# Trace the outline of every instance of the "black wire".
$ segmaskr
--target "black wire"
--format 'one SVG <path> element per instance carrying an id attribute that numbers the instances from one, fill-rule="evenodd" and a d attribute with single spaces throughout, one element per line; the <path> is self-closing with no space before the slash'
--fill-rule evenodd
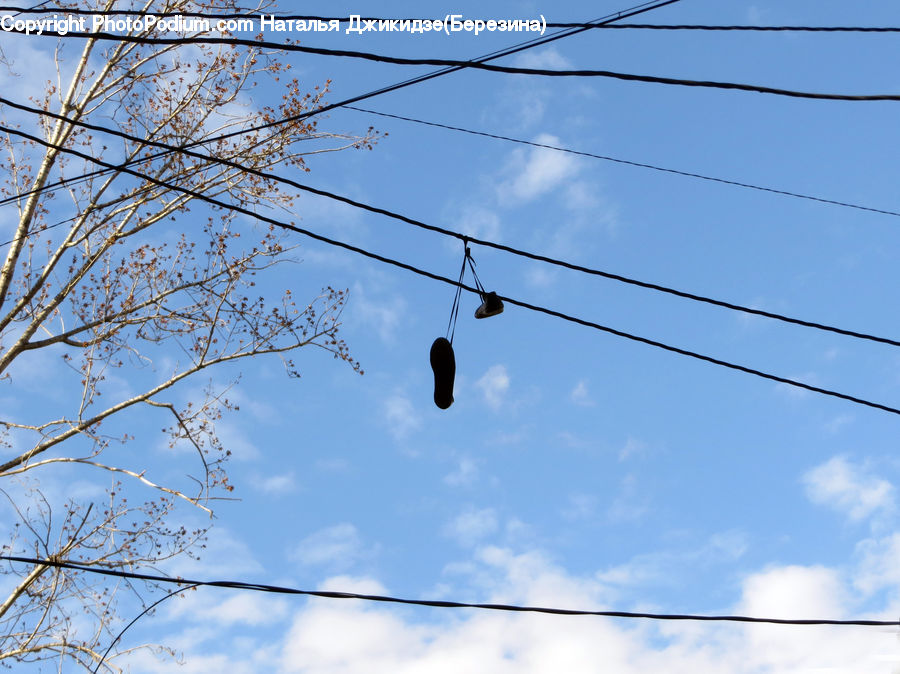
<path id="1" fill-rule="evenodd" d="M 194 38 L 148 38 L 130 35 L 115 35 L 101 32 L 87 33 L 73 31 L 66 34 L 65 38 L 83 38 L 147 44 L 222 44 L 264 47 L 321 55 L 353 58 L 397 65 L 425 65 L 444 66 L 457 69 L 468 68 L 506 74 L 517 74 L 534 76 L 608 78 L 619 80 L 679 86 L 733 90 L 804 99 L 855 102 L 888 101 L 900 101 L 900 94 L 839 94 L 802 91 L 742 83 L 687 79 L 625 73 L 604 70 L 582 69 L 556 70 L 495 65 L 487 63 L 487 59 L 472 61 L 448 59 L 398 57 L 359 51 L 331 49 L 292 44 L 235 38 L 200 37 Z M 49 33 L 41 33 L 45 37 L 60 37 Z M 25 31 L 11 30 L 12 33 L 25 34 Z M 589 28 L 572 29 L 580 32 Z"/>
<path id="2" fill-rule="evenodd" d="M 162 602 L 171 597 L 199 586 L 199 583 L 190 584 L 186 587 L 181 587 L 168 593 L 164 596 L 148 606 L 137 616 L 124 627 L 112 641 L 107 649 L 101 657 L 93 671 L 93 674 L 97 674 L 102 664 L 113 647 L 121 638 L 127 630 L 141 618 Z M 86 566 L 83 570 L 87 570 Z"/>
<path id="3" fill-rule="evenodd" d="M 220 142 L 236 136 L 254 132 L 297 121 L 354 103 L 397 90 L 460 70 L 462 67 L 449 67 L 412 78 L 331 104 L 326 105 L 314 110 L 265 123 L 252 127 L 190 142 L 176 149 L 172 149 L 147 157 L 137 157 L 123 165 L 131 165 L 164 157 L 176 151 L 183 152 L 190 148 L 214 142 Z M 560 31 L 549 36 L 527 40 L 504 49 L 491 52 L 474 60 L 487 61 L 516 53 L 582 32 L 588 28 L 579 28 L 565 31 Z M 626 18 L 639 15 L 655 9 L 680 2 L 682 0 L 651 0 L 599 18 L 587 25 L 605 25 Z M 61 181 L 51 186 L 46 186 L 18 196 L 24 196 L 51 188 L 56 189 L 69 181 Z M 16 199 L 12 197 L 1 203 Z"/>
<path id="4" fill-rule="evenodd" d="M 736 304 L 604 271 L 583 266 L 486 240 L 468 236 L 451 230 L 433 225 L 390 211 L 323 190 L 317 189 L 278 175 L 243 166 L 237 162 L 188 150 L 181 150 L 185 155 L 206 161 L 211 161 L 267 179 L 273 180 L 316 195 L 326 197 L 357 208 L 389 217 L 416 227 L 537 261 L 631 285 L 695 301 L 810 328 L 860 339 L 900 347 L 900 340 L 860 332 Z M 0 96 L 0 102 L 23 111 L 69 122 L 87 129 L 113 135 L 138 143 L 174 150 L 173 146 L 157 141 L 139 138 L 114 129 L 68 119 L 64 116 L 14 102 Z M 46 145 L 45 141 L 17 130 L 13 131 L 0 125 L 1 129 Z M 109 165 L 91 159 L 95 164 Z M 69 150 L 50 145 L 65 152 Z M 129 164 L 118 165 L 123 168 Z"/>
<path id="5" fill-rule="evenodd" d="M 54 11 L 58 11 L 51 8 L 42 8 L 51 0 L 44 0 L 35 6 L 30 8 L 22 8 L 16 7 L 0 8 L 0 10 L 7 11 L 14 11 L 18 12 L 13 16 L 18 16 L 24 13 L 42 13 Z"/>
<path id="6" fill-rule="evenodd" d="M 734 186 L 745 188 L 827 204 L 898 217 L 900 217 L 900 212 L 882 209 L 767 187 L 669 168 L 562 147 L 449 125 L 347 105 L 347 109 L 429 126 L 546 149 L 642 168 Z"/>
<path id="7" fill-rule="evenodd" d="M 478 289 L 460 284 L 450 279 L 413 266 L 313 232 L 255 212 L 239 206 L 221 201 L 197 191 L 142 174 L 129 168 L 118 167 L 85 153 L 58 145 L 15 129 L 0 127 L 0 130 L 32 140 L 37 143 L 112 169 L 116 169 L 145 181 L 188 195 L 217 207 L 246 215 L 259 221 L 302 234 L 319 241 L 346 249 L 356 253 L 412 272 L 439 281 L 462 288 L 475 294 L 479 294 Z M 661 349 L 759 377 L 899 415 L 900 409 L 828 389 L 815 386 L 726 361 L 654 340 L 642 337 L 536 305 L 498 295 L 500 300 L 535 311 Z"/>
<path id="8" fill-rule="evenodd" d="M 196 142 L 188 147 L 209 142 L 225 140 L 233 136 L 299 120 L 356 102 L 387 93 L 461 70 L 465 66 L 451 66 L 402 81 L 334 104 L 330 104 L 312 112 L 305 113 L 260 125 L 244 131 L 234 132 Z M 527 40 L 507 48 L 491 52 L 466 63 L 486 62 L 533 48 L 586 31 L 589 27 L 582 27 L 557 32 L 548 36 Z M 682 0 L 651 0 L 605 16 L 592 21 L 589 25 L 604 25 L 680 2 Z"/>
<path id="9" fill-rule="evenodd" d="M 489 610 L 575 616 L 591 616 L 661 620 L 757 623 L 785 625 L 822 625 L 900 627 L 900 621 L 772 618 L 728 615 L 665 614 L 640 612 L 582 610 L 490 603 L 475 603 L 435 600 L 423 600 L 400 598 L 391 596 L 316 590 L 304 590 L 287 587 L 238 581 L 208 581 L 184 579 L 130 572 L 64 562 L 0 554 L 0 559 L 31 564 L 41 564 L 102 575 L 148 581 L 152 582 L 229 588 L 270 593 L 299 595 L 333 599 L 355 599 L 365 601 L 444 608 L 469 608 Z"/>

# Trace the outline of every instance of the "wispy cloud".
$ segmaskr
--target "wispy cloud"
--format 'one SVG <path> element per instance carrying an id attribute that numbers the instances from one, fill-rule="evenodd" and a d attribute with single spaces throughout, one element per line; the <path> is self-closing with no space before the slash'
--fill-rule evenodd
<path id="1" fill-rule="evenodd" d="M 491 208 L 482 205 L 466 203 L 459 215 L 453 218 L 454 229 L 466 235 L 477 238 L 481 238 L 493 241 L 500 241 L 502 237 L 501 219 L 497 212 Z M 460 251 L 460 243 L 455 240 L 449 240 L 446 245 L 454 251 Z"/>
<path id="2" fill-rule="evenodd" d="M 641 454 L 645 452 L 647 448 L 647 444 L 629 435 L 624 445 L 620 450 L 618 455 L 619 461 L 624 461 Z"/>
<path id="3" fill-rule="evenodd" d="M 290 493 L 297 490 L 296 478 L 292 471 L 285 473 L 281 473 L 269 476 L 256 476 L 251 479 L 252 486 L 257 490 L 268 495 L 280 495 Z"/>
<path id="4" fill-rule="evenodd" d="M 304 538 L 291 552 L 290 557 L 306 566 L 323 566 L 340 570 L 349 568 L 366 554 L 360 535 L 355 526 L 349 523 L 342 523 L 317 531 Z"/>
<path id="5" fill-rule="evenodd" d="M 843 457 L 837 456 L 805 473 L 802 479 L 808 498 L 814 503 L 830 507 L 844 514 L 854 523 L 878 514 L 895 510 L 895 489 L 891 483 L 871 473 L 865 465 L 855 465 Z"/>
<path id="6" fill-rule="evenodd" d="M 477 461 L 469 457 L 464 456 L 459 459 L 454 470 L 444 476 L 443 480 L 447 485 L 457 487 L 470 486 L 475 483 L 479 475 L 479 466 Z"/>
<path id="7" fill-rule="evenodd" d="M 600 581 L 621 587 L 661 585 L 672 584 L 679 575 L 685 573 L 687 569 L 708 568 L 727 563 L 732 564 L 747 552 L 749 545 L 746 534 L 739 530 L 726 530 L 709 535 L 702 539 L 689 541 L 687 545 L 636 555 L 626 562 L 597 572 L 596 577 Z"/>
<path id="8" fill-rule="evenodd" d="M 836 628 L 787 628 L 783 626 L 672 622 L 651 624 L 483 611 L 423 617 L 420 613 L 375 604 L 315 598 L 297 609 L 287 628 L 278 634 L 259 603 L 222 602 L 222 615 L 211 615 L 209 604 L 196 605 L 192 615 L 183 616 L 199 624 L 266 624 L 270 641 L 248 650 L 246 641 L 222 641 L 219 630 L 194 631 L 215 647 L 217 670 L 317 674 L 358 671 L 439 673 L 447 670 L 534 674 L 562 671 L 580 674 L 596 671 L 597 661 L 618 674 L 638 674 L 649 671 L 702 672 L 712 674 L 760 674 L 764 672 L 836 671 L 863 674 L 881 674 L 896 660 L 896 635 L 875 630 Z M 863 565 L 846 572 L 826 566 L 776 565 L 749 572 L 739 579 L 738 596 L 721 613 L 791 618 L 816 617 L 847 618 L 854 607 L 854 591 L 860 579 L 878 580 L 893 596 L 872 618 L 895 619 L 900 606 L 896 559 L 899 535 L 868 548 Z M 605 609 L 624 608 L 617 584 L 635 579 L 578 575 L 559 566 L 538 550 L 515 551 L 500 546 L 479 546 L 450 570 L 455 584 L 467 584 L 468 593 L 489 602 Z M 724 532 L 709 539 L 701 553 L 733 561 L 742 555 L 747 542 L 740 532 Z M 373 577 L 332 576 L 319 589 L 376 594 L 392 594 Z M 200 652 L 199 637 L 183 644 L 191 672 L 213 664 L 208 653 Z M 496 516 L 489 511 L 471 510 L 469 530 L 496 531 Z M 672 575 L 673 570 L 663 558 L 656 566 L 659 573 Z M 459 597 L 459 591 L 442 584 L 442 596 Z M 159 663 L 140 668 L 142 672 L 166 671 Z M 893 573 L 879 574 L 880 569 L 894 569 Z M 284 616 L 281 604 L 274 613 Z M 688 554 L 686 563 L 699 559 Z"/>
<path id="9" fill-rule="evenodd" d="M 517 67 L 540 69 L 568 69 L 572 67 L 572 63 L 558 52 L 556 48 L 551 46 L 547 48 L 538 50 L 531 50 L 518 54 L 515 59 Z"/>
<path id="10" fill-rule="evenodd" d="M 470 546 L 480 542 L 498 531 L 499 523 L 496 511 L 492 508 L 478 509 L 470 507 L 449 521 L 444 528 L 444 533 L 454 539 L 463 546 Z"/>
<path id="11" fill-rule="evenodd" d="M 393 437 L 398 440 L 404 439 L 421 428 L 422 422 L 410 399 L 404 395 L 397 393 L 384 400 L 383 409 L 384 421 Z"/>
<path id="12" fill-rule="evenodd" d="M 594 518 L 597 512 L 599 501 L 598 497 L 594 494 L 580 493 L 569 494 L 567 506 L 562 509 L 561 513 L 563 517 L 569 520 L 589 520 Z"/>
<path id="13" fill-rule="evenodd" d="M 649 510 L 649 498 L 639 487 L 637 479 L 634 475 L 626 475 L 621 481 L 618 492 L 607 511 L 607 516 L 610 522 L 615 523 L 633 522 L 642 518 Z"/>
<path id="14" fill-rule="evenodd" d="M 579 162 L 574 156 L 545 148 L 532 148 L 526 151 L 515 150 L 505 172 L 509 176 L 498 185 L 497 194 L 499 203 L 507 207 L 532 201 L 547 193 L 557 189 L 561 184 L 575 176 L 580 170 Z M 561 145 L 559 137 L 541 133 L 533 142 L 550 145 Z"/>
<path id="15" fill-rule="evenodd" d="M 505 367 L 499 364 L 491 366 L 483 376 L 476 382 L 476 386 L 481 390 L 486 404 L 494 410 L 499 410 L 504 403 L 505 397 L 510 385 L 510 378 Z"/>
<path id="16" fill-rule="evenodd" d="M 403 317 L 407 315 L 407 302 L 398 294 L 377 296 L 363 284 L 356 282 L 353 287 L 348 306 L 351 318 L 355 318 L 364 326 L 375 332 L 383 342 L 390 344 L 395 342 L 398 329 L 401 325 Z"/>
<path id="17" fill-rule="evenodd" d="M 774 389 L 780 394 L 790 398 L 799 400 L 810 395 L 810 391 L 800 387 L 781 382 L 774 385 Z M 808 372 L 803 374 L 789 377 L 786 378 L 799 383 L 813 385 L 817 385 L 818 376 L 813 372 Z"/>
<path id="18" fill-rule="evenodd" d="M 570 400 L 576 405 L 586 407 L 593 407 L 595 404 L 589 393 L 586 380 L 581 379 L 578 382 L 570 393 Z"/>

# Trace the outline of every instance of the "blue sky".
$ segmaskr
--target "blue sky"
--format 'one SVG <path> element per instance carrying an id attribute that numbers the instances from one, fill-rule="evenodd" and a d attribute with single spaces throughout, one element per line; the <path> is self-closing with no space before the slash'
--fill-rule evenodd
<path id="1" fill-rule="evenodd" d="M 221 504 L 208 548 L 198 561 L 171 567 L 184 575 L 429 598 L 672 613 L 736 613 L 781 617 L 895 619 L 900 612 L 897 416 L 734 372 L 508 305 L 502 316 L 476 322 L 477 298 L 464 293 L 454 344 L 457 367 L 455 404 L 444 412 L 433 405 L 429 347 L 445 330 L 454 294 L 451 287 L 298 237 L 300 264 L 273 271 L 265 287 L 311 297 L 325 284 L 351 290 L 342 331 L 365 376 L 315 351 L 298 356 L 302 379 L 288 381 L 275 359 L 215 375 L 217 383 L 241 375 L 233 394 L 242 409 L 224 418 L 220 431 L 235 453 L 230 470 L 240 502 Z M 387 134 L 372 150 L 313 156 L 308 184 L 463 233 L 699 294 L 879 335 L 898 335 L 895 218 L 336 109 L 319 122 L 331 132 L 360 132 L 370 125 Z M 602 619 L 512 616 L 281 598 L 207 589 L 168 603 L 125 635 L 126 644 L 157 639 L 182 651 L 185 672 L 506 672 L 891 672 L 900 658 L 896 633 L 876 629 L 634 623 Z M 748 93 L 596 79 L 544 78 L 464 71 L 362 102 L 361 107 L 634 161 L 896 211 L 897 104 L 809 101 Z M 895 406 L 900 399 L 900 353 L 891 347 L 780 324 L 473 247 L 479 276 L 489 290 L 704 354 Z M 899 93 L 895 35 L 596 30 L 508 58 L 501 63 L 538 68 L 589 68 L 837 93 Z M 296 201 L 300 226 L 454 278 L 463 256 L 460 242 L 305 194 Z M 641 22 L 785 25 L 897 25 L 897 14 L 887 3 L 683 1 L 639 18 Z M 625 8 L 606 0 L 598 3 L 491 3 L 349 5 L 305 2 L 301 11 L 334 15 L 528 17 L 544 14 L 548 21 L 584 21 Z M 348 35 L 301 35 L 304 44 L 401 55 L 467 59 L 508 46 L 524 35 Z M 291 72 L 308 88 L 332 79 L 332 102 L 430 70 L 294 53 Z M 149 464 L 161 470 L 174 459 L 149 418 L 134 420 Z M 29 371 L 29 401 L 37 402 L 56 364 Z M 172 671 L 147 653 L 131 662 L 135 672 Z M 89 492 L 91 476 L 60 472 L 47 482 L 75 480 Z M 47 40 L 14 44 L 49 59 Z"/>

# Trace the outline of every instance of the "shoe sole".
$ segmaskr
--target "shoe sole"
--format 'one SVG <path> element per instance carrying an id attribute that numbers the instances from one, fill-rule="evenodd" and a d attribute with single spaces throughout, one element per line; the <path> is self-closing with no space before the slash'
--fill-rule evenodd
<path id="1" fill-rule="evenodd" d="M 453 391 L 455 376 L 455 357 L 451 343 L 446 338 L 440 337 L 433 342 L 430 353 L 430 361 L 434 374 L 435 381 L 434 386 L 434 402 L 439 409 L 448 409 L 453 403 Z"/>

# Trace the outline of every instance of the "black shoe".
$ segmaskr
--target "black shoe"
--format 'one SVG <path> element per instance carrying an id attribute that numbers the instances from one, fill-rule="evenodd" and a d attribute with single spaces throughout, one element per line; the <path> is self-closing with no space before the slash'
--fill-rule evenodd
<path id="1" fill-rule="evenodd" d="M 438 408 L 443 409 L 449 408 L 453 402 L 453 390 L 455 375 L 455 357 L 451 343 L 446 338 L 440 337 L 433 342 L 430 353 L 430 362 L 435 376 L 434 395 L 434 401 Z"/>
<path id="2" fill-rule="evenodd" d="M 482 295 L 483 303 L 475 310 L 475 318 L 480 319 L 497 315 L 503 312 L 504 306 L 499 297 L 493 291 Z"/>

